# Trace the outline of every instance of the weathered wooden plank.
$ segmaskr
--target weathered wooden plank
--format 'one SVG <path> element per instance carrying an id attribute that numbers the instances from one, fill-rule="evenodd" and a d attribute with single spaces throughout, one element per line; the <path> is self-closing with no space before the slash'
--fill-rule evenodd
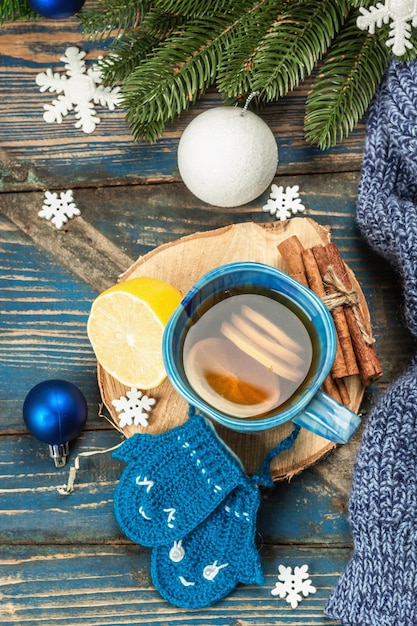
<path id="1" fill-rule="evenodd" d="M 92 286 L 99 292 L 115 283 L 119 275 L 127 269 L 133 260 L 85 220 L 83 216 L 71 221 L 61 229 L 57 229 L 52 223 L 38 217 L 38 213 L 42 207 L 44 196 L 40 193 L 0 195 L 0 212 L 16 225 L 20 230 L 31 238 L 35 244 L 42 247 L 51 255 L 55 257 L 59 264 L 65 266 L 84 281 Z"/>
<path id="2" fill-rule="evenodd" d="M 14 221 L 2 217 L 0 260 L 3 271 L 1 278 L 3 314 L 0 318 L 0 380 L 2 403 L 0 426 L 7 432 L 19 431 L 21 405 L 28 389 L 42 379 L 58 376 L 71 379 L 83 389 L 91 406 L 96 403 L 95 359 L 86 335 L 86 323 L 92 300 L 100 289 L 112 284 L 132 260 L 161 244 L 194 232 L 246 221 L 265 223 L 275 219 L 262 211 L 262 199 L 241 208 L 227 210 L 205 205 L 197 200 L 180 183 L 99 189 L 78 189 L 75 198 L 83 216 L 71 220 L 62 231 L 37 216 L 42 200 L 41 193 L 0 194 L 0 213 Z M 369 305 L 377 348 L 385 375 L 376 388 L 381 389 L 405 367 L 416 346 L 402 323 L 402 296 L 398 277 L 386 262 L 369 250 L 357 231 L 354 218 L 357 178 L 356 173 L 296 177 L 286 176 L 277 178 L 275 182 L 285 185 L 300 184 L 300 196 L 306 207 L 305 214 L 323 225 L 331 224 L 333 238 L 361 284 Z M 14 393 L 10 395 L 9 380 L 14 379 Z"/>
<path id="3" fill-rule="evenodd" d="M 349 550 L 324 548 L 316 549 L 298 547 L 276 547 L 261 550 L 265 578 L 264 586 L 238 586 L 228 597 L 205 609 L 191 611 L 174 607 L 162 599 L 151 583 L 149 571 L 149 551 L 137 547 L 115 546 L 89 546 L 82 548 L 67 546 L 59 548 L 44 546 L 31 547 L 5 546 L 0 557 L 0 623 L 33 626 L 56 624 L 75 626 L 135 625 L 176 626 L 256 626 L 305 625 L 330 626 L 336 623 L 324 616 L 323 610 L 328 597 L 349 557 Z M 308 564 L 312 582 L 318 592 L 304 599 L 295 610 L 286 602 L 270 594 L 277 580 L 278 564 L 293 567 Z"/>
<path id="4" fill-rule="evenodd" d="M 64 378 L 79 386 L 87 397 L 91 417 L 96 412 L 99 400 L 96 379 L 96 361 L 86 334 L 86 322 L 91 303 L 97 292 L 89 285 L 76 279 L 73 274 L 56 263 L 46 254 L 36 249 L 29 238 L 4 217 L 0 217 L 0 296 L 1 300 L 0 331 L 0 431 L 5 434 L 23 431 L 22 405 L 27 392 L 40 381 L 51 378 Z"/>
<path id="5" fill-rule="evenodd" d="M 60 58 L 68 45 L 76 45 L 88 52 L 87 65 L 103 53 L 103 42 L 92 42 L 83 36 L 77 20 L 72 18 L 68 20 L 25 22 L 2 25 L 0 32 L 0 160 L 1 190 L 24 190 L 48 188 L 180 180 L 175 158 L 177 146 L 182 131 L 195 115 L 222 102 L 220 95 L 213 88 L 188 112 L 170 124 L 162 138 L 152 145 L 145 141 L 133 142 L 121 107 L 111 112 L 97 105 L 96 109 L 102 121 L 90 136 L 74 128 L 74 118 L 72 113 L 65 117 L 62 124 L 46 124 L 43 119 L 43 105 L 52 102 L 54 94 L 40 92 L 35 82 L 36 75 L 49 67 L 58 72 L 65 72 Z M 332 149 L 324 152 L 307 144 L 303 135 L 303 123 L 305 100 L 312 83 L 311 78 L 282 101 L 266 106 L 260 113 L 275 134 L 279 148 L 278 174 L 329 171 L 350 171 L 359 169 L 362 155 L 364 132 L 363 122 L 343 143 Z"/>
<path id="6" fill-rule="evenodd" d="M 82 435 L 71 444 L 71 462 L 79 452 L 108 448 L 120 442 L 120 435 L 100 416 L 95 359 L 86 334 L 86 322 L 92 299 L 141 255 L 166 242 L 194 232 L 246 221 L 265 223 L 275 219 L 261 210 L 269 191 L 253 203 L 234 209 L 213 208 L 195 199 L 180 182 L 175 155 L 181 132 L 196 114 L 222 102 L 220 96 L 212 89 L 194 108 L 170 126 L 156 145 L 132 141 L 121 109 L 112 112 L 96 107 L 102 121 L 91 136 L 75 129 L 71 112 L 60 126 L 43 122 L 43 105 L 52 101 L 54 94 L 40 92 L 35 82 L 36 74 L 50 67 L 63 74 L 63 63 L 59 60 L 68 45 L 77 45 L 88 52 L 87 65 L 103 51 L 103 45 L 83 38 L 76 18 L 3 25 L 0 34 L 0 192 L 0 207 L 0 624 L 91 626 L 142 624 L 194 626 L 298 626 L 335 624 L 322 614 L 326 600 L 349 558 L 352 540 L 346 514 L 353 464 L 362 431 L 307 471 L 264 492 L 258 518 L 258 539 L 266 581 L 262 587 L 242 586 L 213 607 L 199 611 L 176 609 L 160 598 L 150 582 L 149 551 L 129 542 L 117 526 L 113 511 L 113 495 L 124 465 L 106 454 L 82 459 L 73 495 L 61 496 L 55 488 L 67 482 L 69 466 L 58 471 L 48 457 L 47 447 L 27 434 L 22 419 L 22 404 L 28 389 L 41 380 L 58 376 L 73 381 L 87 395 L 90 416 Z M 354 218 L 357 186 L 364 138 L 364 124 L 337 148 L 324 152 L 307 145 L 303 138 L 303 112 L 310 80 L 286 98 L 260 112 L 277 137 L 280 156 L 276 184 L 299 185 L 307 215 L 323 225 L 332 225 L 332 237 L 361 284 L 368 302 L 385 377 L 367 391 L 361 410 L 366 414 L 375 397 L 406 365 L 416 346 L 403 326 L 401 282 L 392 269 L 366 246 L 358 233 Z M 307 563 L 318 594 L 305 599 L 296 610 L 271 595 L 280 562 L 291 567 Z M 71 187 L 83 216 L 69 222 L 61 231 L 38 217 L 44 189 L 61 191 Z"/>
<path id="7" fill-rule="evenodd" d="M 246 221 L 265 223 L 275 219 L 261 210 L 268 196 L 267 192 L 258 200 L 243 207 L 228 210 L 208 206 L 194 198 L 182 184 L 169 184 L 99 189 L 78 189 L 75 196 L 84 221 L 76 219 L 70 221 L 64 230 L 57 232 L 54 227 L 36 217 L 42 199 L 41 194 L 19 194 L 20 201 L 10 200 L 8 195 L 0 196 L 0 210 L 34 238 L 37 245 L 45 248 L 73 270 L 77 271 L 97 289 L 114 280 L 125 264 L 161 244 L 198 231 Z M 305 215 L 324 225 L 331 224 L 333 240 L 337 243 L 345 260 L 354 271 L 366 294 L 373 317 L 374 331 L 377 338 L 383 335 L 382 327 L 393 323 L 396 328 L 401 329 L 401 296 L 398 277 L 378 255 L 372 253 L 357 231 L 354 216 L 358 173 L 316 175 L 299 177 L 283 176 L 275 179 L 276 183 L 286 185 L 299 184 L 301 197 L 306 207 Z M 100 252 L 116 259 L 111 266 L 103 264 L 103 258 L 90 251 L 92 241 L 102 241 Z M 110 251 L 111 241 L 116 245 L 114 253 Z M 94 228 L 87 229 L 87 222 Z M 121 251 L 118 259 L 117 247 Z M 405 358 L 410 354 L 406 349 Z"/>
<path id="8" fill-rule="evenodd" d="M 130 543 L 117 526 L 113 511 L 113 495 L 125 465 L 115 459 L 108 453 L 80 459 L 80 469 L 77 476 L 74 492 L 68 496 L 61 496 L 56 488 L 67 483 L 70 462 L 81 452 L 108 449 L 121 441 L 119 433 L 114 430 L 107 431 L 91 431 L 87 428 L 71 445 L 71 454 L 67 467 L 57 470 L 48 455 L 48 446 L 30 436 L 0 437 L 0 544 L 16 544 L 25 543 L 77 544 L 122 542 Z M 346 494 L 340 491 L 339 486 L 326 481 L 313 471 L 308 470 L 288 481 L 281 482 L 272 489 L 264 489 L 259 515 L 258 528 L 261 542 L 265 544 L 277 543 L 346 544 L 350 543 L 350 531 L 346 516 Z M 334 475 L 340 474 L 341 470 L 333 467 Z"/>
<path id="9" fill-rule="evenodd" d="M 159 245 L 199 231 L 213 229 L 234 223 L 249 221 L 264 223 L 274 221 L 274 217 L 261 209 L 269 196 L 269 189 L 258 199 L 241 207 L 224 209 L 207 205 L 196 198 L 181 183 L 167 184 L 78 189 L 74 190 L 74 199 L 82 214 L 82 221 L 78 218 L 69 221 L 61 231 L 36 216 L 42 205 L 43 195 L 39 193 L 0 194 L 0 212 L 11 220 L 40 246 L 74 269 L 74 259 L 69 260 L 63 255 L 69 248 L 76 251 L 73 255 L 82 256 L 82 264 L 87 263 L 89 256 L 80 245 L 94 245 L 103 255 L 107 248 L 109 258 L 115 257 L 114 269 L 103 265 L 103 258 L 96 259 L 96 263 L 111 279 L 129 262 Z M 366 272 L 369 261 L 369 253 L 356 228 L 354 216 L 359 173 L 343 173 L 299 176 L 279 176 L 273 182 L 285 186 L 299 185 L 301 198 L 305 206 L 304 214 L 324 225 L 331 225 L 333 238 L 339 245 L 349 265 L 355 266 L 355 272 Z M 117 258 L 117 250 L 110 249 L 113 244 L 128 256 Z M 98 231 L 87 231 L 87 223 Z M 104 239 L 99 240 L 99 233 Z"/>

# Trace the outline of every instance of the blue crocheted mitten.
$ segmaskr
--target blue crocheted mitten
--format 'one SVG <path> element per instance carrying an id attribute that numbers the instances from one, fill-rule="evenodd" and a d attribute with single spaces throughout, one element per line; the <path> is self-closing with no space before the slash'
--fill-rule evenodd
<path id="1" fill-rule="evenodd" d="M 292 433 L 278 444 L 267 456 L 256 476 L 248 477 L 228 495 L 214 511 L 191 532 L 181 539 L 157 547 L 152 551 L 151 573 L 154 584 L 162 596 L 176 606 L 193 609 L 208 606 L 226 596 L 239 582 L 245 584 L 262 584 L 263 577 L 259 554 L 255 544 L 256 519 L 260 501 L 259 484 L 273 486 L 270 470 L 270 461 L 282 451 L 291 447 L 300 430 L 300 426 L 294 426 Z"/>
<path id="2" fill-rule="evenodd" d="M 168 544 L 185 536 L 209 515 L 237 485 L 244 483 L 245 476 L 240 462 L 219 438 L 211 424 L 202 415 L 193 415 L 185 424 L 159 435 L 137 434 L 128 439 L 113 453 L 115 457 L 129 463 L 120 479 L 115 495 L 115 513 L 118 524 L 130 540 L 145 546 Z"/>
<path id="3" fill-rule="evenodd" d="M 245 484 L 234 489 L 212 514 L 188 535 L 182 539 L 154 548 L 152 552 L 151 567 L 152 581 L 162 597 L 178 607 L 194 609 L 208 606 L 227 595 L 240 582 L 246 584 L 263 584 L 263 576 L 259 554 L 254 542 L 256 527 L 256 516 L 260 501 L 259 489 L 254 481 L 247 479 Z"/>

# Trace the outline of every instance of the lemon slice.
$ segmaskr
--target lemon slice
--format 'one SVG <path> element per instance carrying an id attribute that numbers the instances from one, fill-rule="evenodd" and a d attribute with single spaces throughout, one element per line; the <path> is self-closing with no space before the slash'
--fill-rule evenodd
<path id="1" fill-rule="evenodd" d="M 141 389 L 150 389 L 159 385 L 166 377 L 162 354 L 162 336 L 169 318 L 182 299 L 182 294 L 172 286 L 160 280 L 148 277 L 140 277 L 131 279 L 111 287 L 99 295 L 93 302 L 87 325 L 87 333 L 99 364 L 113 377 L 124 385 Z"/>

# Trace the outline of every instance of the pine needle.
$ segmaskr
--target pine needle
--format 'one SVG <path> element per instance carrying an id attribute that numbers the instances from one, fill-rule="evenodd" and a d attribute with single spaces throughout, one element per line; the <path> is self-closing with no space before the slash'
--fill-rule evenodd
<path id="1" fill-rule="evenodd" d="M 189 108 L 211 86 L 216 85 L 228 102 L 245 99 L 252 92 L 259 92 L 258 102 L 272 102 L 282 98 L 313 72 L 317 73 L 312 89 L 307 99 L 304 125 L 306 140 L 326 150 L 348 135 L 365 113 L 387 66 L 392 51 L 385 44 L 389 36 L 390 24 L 384 24 L 371 35 L 360 30 L 356 24 L 360 7 L 369 8 L 375 0 L 97 0 L 91 8 L 83 8 L 78 15 L 85 33 L 91 38 L 106 41 L 111 51 L 101 62 L 105 84 L 122 83 L 122 100 L 134 140 L 145 139 L 152 142 L 159 138 L 169 122 Z M 0 0 L 0 22 L 37 18 L 26 0 Z M 417 57 L 417 37 L 414 31 L 409 41 L 412 45 L 400 60 L 411 61 Z"/>
<path id="2" fill-rule="evenodd" d="M 387 66 L 390 55 L 388 48 L 366 33 L 356 31 L 356 12 L 354 12 L 339 36 L 335 39 L 331 50 L 320 69 L 307 100 L 304 129 L 307 141 L 318 146 L 324 150 L 335 145 L 350 133 L 365 113 Z"/>
<path id="3" fill-rule="evenodd" d="M 84 32 L 90 34 L 91 38 L 98 39 L 105 39 L 118 36 L 127 29 L 132 29 L 139 25 L 145 14 L 150 10 L 151 2 L 148 0 L 100 0 L 98 4 L 95 8 L 83 8 L 78 15 Z"/>
<path id="4" fill-rule="evenodd" d="M 35 12 L 25 0 L 0 0 L 0 23 L 16 21 L 20 19 L 31 20 L 39 19 L 39 15 Z"/>

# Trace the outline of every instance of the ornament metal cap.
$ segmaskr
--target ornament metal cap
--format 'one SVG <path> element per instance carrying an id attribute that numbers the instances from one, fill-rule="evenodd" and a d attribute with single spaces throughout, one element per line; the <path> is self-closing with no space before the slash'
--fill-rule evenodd
<path id="1" fill-rule="evenodd" d="M 249 105 L 253 98 L 257 97 L 260 93 L 259 91 L 253 91 L 255 92 L 251 92 L 247 98 L 245 103 L 242 109 L 241 115 L 243 116 L 248 109 Z"/>
<path id="2" fill-rule="evenodd" d="M 64 444 L 59 444 L 55 445 L 49 444 L 49 450 L 50 456 L 54 461 L 57 468 L 65 466 L 67 457 L 69 454 L 69 442 L 65 442 Z"/>

